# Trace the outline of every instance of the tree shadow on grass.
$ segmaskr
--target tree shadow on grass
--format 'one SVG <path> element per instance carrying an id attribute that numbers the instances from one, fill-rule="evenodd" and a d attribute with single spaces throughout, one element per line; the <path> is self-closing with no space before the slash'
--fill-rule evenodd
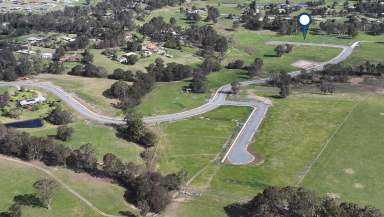
<path id="1" fill-rule="evenodd" d="M 136 215 L 129 211 L 119 211 L 119 214 L 123 216 L 130 217 L 138 217 Z"/>
<path id="2" fill-rule="evenodd" d="M 245 204 L 233 203 L 235 204 L 226 205 L 228 206 L 224 207 L 224 210 L 228 217 L 247 217 L 247 211 L 246 204 Z"/>
<path id="3" fill-rule="evenodd" d="M 41 202 L 35 195 L 31 194 L 24 194 L 22 195 L 16 195 L 14 198 L 14 202 L 21 205 L 35 207 L 43 207 L 43 204 Z"/>
<path id="4" fill-rule="evenodd" d="M 278 55 L 272 54 L 265 54 L 264 57 L 280 57 Z"/>

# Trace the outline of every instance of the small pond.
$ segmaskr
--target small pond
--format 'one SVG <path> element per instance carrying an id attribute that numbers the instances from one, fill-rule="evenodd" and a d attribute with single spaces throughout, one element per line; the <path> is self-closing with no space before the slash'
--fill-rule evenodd
<path id="1" fill-rule="evenodd" d="M 42 119 L 32 119 L 34 120 L 29 120 L 16 122 L 10 123 L 5 124 L 6 127 L 17 128 L 39 128 L 43 126 L 44 124 Z"/>

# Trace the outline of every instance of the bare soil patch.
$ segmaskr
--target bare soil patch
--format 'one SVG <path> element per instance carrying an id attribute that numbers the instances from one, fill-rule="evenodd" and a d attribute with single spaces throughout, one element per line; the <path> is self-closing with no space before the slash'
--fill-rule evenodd
<path id="1" fill-rule="evenodd" d="M 310 61 L 304 60 L 299 60 L 291 64 L 293 66 L 297 68 L 304 69 L 309 69 L 314 67 L 320 64 L 319 62 Z"/>
<path id="2" fill-rule="evenodd" d="M 350 80 L 349 78 L 349 82 L 356 85 L 361 83 L 365 80 L 364 79 L 363 77 L 352 77 Z"/>
<path id="3" fill-rule="evenodd" d="M 330 192 L 326 194 L 327 196 L 328 197 L 332 199 L 339 199 L 340 197 L 341 196 L 337 193 L 334 193 Z"/>
<path id="4" fill-rule="evenodd" d="M 365 186 L 360 183 L 354 183 L 354 188 L 359 189 L 363 189 L 364 187 Z"/>
<path id="5" fill-rule="evenodd" d="M 346 168 L 344 171 L 346 174 L 351 175 L 355 174 L 355 171 L 351 168 Z"/>
<path id="6" fill-rule="evenodd" d="M 264 103 L 272 106 L 273 104 L 273 102 L 268 98 L 259 96 L 255 94 L 253 90 L 247 90 L 247 95 L 249 99 L 253 99 L 259 101 L 264 102 Z"/>

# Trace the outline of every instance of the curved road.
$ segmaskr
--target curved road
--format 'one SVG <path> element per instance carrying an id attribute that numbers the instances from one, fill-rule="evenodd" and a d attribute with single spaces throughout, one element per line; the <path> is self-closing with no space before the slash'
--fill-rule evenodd
<path id="1" fill-rule="evenodd" d="M 245 106 L 255 108 L 225 155 L 222 161 L 228 160 L 229 163 L 237 165 L 243 165 L 251 163 L 255 159 L 253 155 L 246 150 L 252 140 L 255 133 L 259 127 L 264 117 L 268 110 L 269 106 L 265 103 L 252 101 L 243 102 L 227 101 L 226 98 L 227 94 L 231 89 L 230 83 L 219 88 L 213 97 L 209 101 L 209 102 L 197 108 L 182 112 L 173 114 L 145 117 L 143 121 L 147 124 L 153 124 L 177 121 L 206 113 L 224 105 L 241 106 Z M 29 81 L 16 81 L 14 82 L 0 82 L 0 86 L 28 86 L 41 88 L 55 95 L 71 107 L 86 119 L 104 124 L 124 124 L 124 120 L 118 118 L 110 117 L 98 114 L 90 110 L 72 96 L 61 89 L 47 82 Z M 297 46 L 314 46 L 336 48 L 341 48 L 342 52 L 338 56 L 326 62 L 320 64 L 312 68 L 312 70 L 321 70 L 327 64 L 336 64 L 345 60 L 353 51 L 359 42 L 356 42 L 349 46 L 339 45 L 290 42 L 271 41 L 267 43 L 271 45 L 286 44 L 291 44 Z M 254 84 L 264 84 L 268 79 L 261 79 L 259 80 L 252 80 L 240 82 L 241 86 L 244 86 Z M 290 73 L 293 76 L 297 76 L 301 71 L 295 71 Z"/>

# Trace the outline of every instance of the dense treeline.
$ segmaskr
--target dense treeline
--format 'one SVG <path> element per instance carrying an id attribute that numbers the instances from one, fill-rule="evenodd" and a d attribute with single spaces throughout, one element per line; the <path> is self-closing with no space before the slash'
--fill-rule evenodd
<path id="1" fill-rule="evenodd" d="M 129 29 L 133 29 L 135 25 L 134 23 L 135 13 L 134 8 L 129 8 L 135 2 L 132 0 L 125 1 L 119 0 L 109 0 L 98 3 L 95 7 L 67 7 L 62 11 L 54 11 L 43 14 L 34 14 L 6 13 L 0 15 L 0 23 L 8 23 L 1 28 L 1 34 L 14 36 L 27 34 L 33 31 L 39 31 L 46 32 L 50 31 L 75 34 L 79 35 L 76 40 L 67 46 L 71 49 L 85 48 L 88 43 L 88 38 L 96 38 L 100 40 L 98 47 L 102 48 L 120 46 L 124 35 L 124 30 Z M 105 16 L 109 10 L 113 12 L 111 16 Z M 116 5 L 123 6 L 118 8 Z"/>
<path id="2" fill-rule="evenodd" d="M 111 153 L 104 155 L 102 168 L 99 168 L 96 153 L 92 145 L 86 144 L 77 149 L 73 150 L 67 147 L 62 144 L 58 144 L 49 139 L 31 136 L 27 133 L 23 132 L 19 132 L 13 129 L 0 125 L 0 154 L 6 155 L 19 158 L 28 161 L 36 160 L 41 161 L 50 166 L 64 166 L 78 172 L 86 172 L 92 175 L 105 176 L 114 179 L 121 185 L 127 189 L 125 196 L 127 201 L 132 202 L 140 208 L 143 213 L 152 212 L 160 212 L 169 204 L 171 197 L 170 191 L 178 190 L 186 176 L 185 172 L 163 176 L 157 172 L 145 171 L 143 167 L 132 163 L 125 162 Z"/>
<path id="3" fill-rule="evenodd" d="M 186 65 L 175 63 L 169 63 L 165 65 L 163 60 L 161 58 L 157 58 L 159 59 L 156 59 L 155 63 L 151 64 L 147 67 L 146 66 L 147 71 L 155 76 L 156 81 L 161 82 L 166 82 L 177 81 L 182 80 L 191 76 L 192 74 L 192 67 Z"/>
<path id="4" fill-rule="evenodd" d="M 9 48 L 5 48 L 7 49 L 2 49 L 0 52 L 0 80 L 12 81 L 17 79 L 20 75 L 19 76 L 16 72 L 16 68 L 18 64 L 15 57 L 12 52 Z"/>
<path id="5" fill-rule="evenodd" d="M 285 35 L 289 35 L 294 34 L 298 32 L 298 27 L 296 19 L 287 19 L 284 17 L 278 16 L 271 20 L 268 16 L 261 18 L 261 14 L 255 14 L 257 15 L 250 14 L 252 15 L 243 15 L 242 18 L 242 22 L 244 23 L 244 27 L 251 30 L 260 30 L 265 29 L 278 32 L 281 34 Z"/>
<path id="6" fill-rule="evenodd" d="M 355 11 L 369 15 L 372 14 L 376 16 L 382 16 L 382 13 L 384 13 L 384 3 L 383 5 L 382 1 L 374 0 L 364 0 L 366 1 L 359 0 L 355 5 Z"/>
<path id="7" fill-rule="evenodd" d="M 208 25 L 202 26 L 193 25 L 184 32 L 185 36 L 187 40 L 197 46 L 206 50 L 210 50 L 223 53 L 227 51 L 229 45 L 227 39 L 223 36 L 219 35 L 213 28 L 212 26 L 206 26 Z"/>
<path id="8" fill-rule="evenodd" d="M 354 17 L 350 17 L 347 21 L 342 23 L 335 20 L 328 20 L 324 22 L 321 22 L 319 26 L 321 30 L 328 34 L 336 34 L 349 35 L 353 37 L 357 35 L 359 30 L 360 31 L 361 31 L 376 35 L 384 32 L 384 25 L 383 23 L 375 22 L 368 22 L 367 20 L 361 19 L 361 20 Z"/>
<path id="9" fill-rule="evenodd" d="M 108 76 L 108 73 L 104 67 L 96 66 L 92 64 L 86 64 L 85 66 L 81 65 L 77 65 L 71 69 L 72 70 L 67 73 L 70 75 L 80 76 L 89 77 L 103 78 Z"/>
<path id="10" fill-rule="evenodd" d="M 321 197 L 314 193 L 301 188 L 287 187 L 283 188 L 273 187 L 269 187 L 255 197 L 250 201 L 244 204 L 233 204 L 225 207 L 225 210 L 230 217 L 240 216 L 247 217 L 288 217 L 292 216 L 299 217 L 374 217 L 381 217 L 383 216 L 380 210 L 372 207 L 360 207 L 356 204 L 344 202 L 337 199 L 326 197 Z"/>
<path id="11" fill-rule="evenodd" d="M 115 69 L 112 74 L 108 76 L 109 79 L 120 80 L 131 82 L 135 81 L 136 80 L 135 75 L 132 71 L 128 70 L 124 71 L 123 69 L 119 68 L 117 69 Z M 143 73 L 139 71 L 135 73 L 138 74 Z"/>
<path id="12" fill-rule="evenodd" d="M 203 26 L 192 25 L 192 26 L 185 30 L 183 30 L 179 27 L 171 24 L 164 21 L 163 17 L 154 17 L 147 23 L 145 23 L 141 29 L 141 32 L 145 35 L 156 41 L 163 42 L 173 47 L 178 47 L 182 37 L 187 43 L 191 43 L 201 48 L 206 50 L 210 50 L 223 53 L 228 49 L 228 43 L 227 39 L 223 36 L 219 35 L 212 27 L 207 25 Z"/>
<path id="13" fill-rule="evenodd" d="M 163 17 L 159 16 L 161 17 L 156 17 L 152 18 L 149 22 L 145 23 L 140 30 L 141 32 L 142 33 L 150 38 L 155 41 L 161 42 L 165 42 L 169 40 L 179 40 L 178 34 L 179 35 L 180 35 L 182 31 L 180 27 L 171 24 L 166 22 Z"/>
<path id="14" fill-rule="evenodd" d="M 183 4 L 186 1 L 184 0 L 145 0 L 146 4 L 148 4 L 148 9 L 152 10 L 155 9 L 161 8 L 167 6 L 175 6 Z"/>
<path id="15" fill-rule="evenodd" d="M 350 76 L 361 76 L 365 75 L 382 77 L 384 74 L 384 63 L 373 64 L 367 61 L 363 64 L 355 65 L 354 66 L 339 64 L 330 64 L 325 66 L 323 70 L 313 73 L 307 73 L 303 76 L 298 77 L 306 80 L 316 81 L 325 80 L 335 82 L 347 82 Z"/>

